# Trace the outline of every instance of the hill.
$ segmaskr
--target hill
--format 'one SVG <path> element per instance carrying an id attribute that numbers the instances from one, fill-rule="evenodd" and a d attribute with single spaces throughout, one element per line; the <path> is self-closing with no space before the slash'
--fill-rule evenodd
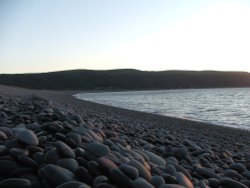
<path id="1" fill-rule="evenodd" d="M 95 89 L 104 90 L 130 90 L 153 89 L 166 89 L 189 88 L 206 88 L 241 87 L 250 87 L 250 74 L 246 72 L 229 72 L 207 71 L 162 71 L 158 72 L 148 71 L 142 71 L 130 69 L 123 69 L 119 70 L 96 71 L 92 70 L 75 70 L 44 73 L 24 74 L 0 74 L 0 84 L 35 89 L 67 90 L 65 89 L 74 90 L 91 90 Z"/>

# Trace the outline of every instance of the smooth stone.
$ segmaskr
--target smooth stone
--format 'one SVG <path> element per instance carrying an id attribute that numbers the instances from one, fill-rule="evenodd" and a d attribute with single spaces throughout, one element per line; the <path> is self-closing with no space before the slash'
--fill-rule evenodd
<path id="1" fill-rule="evenodd" d="M 75 153 L 68 145 L 61 141 L 56 141 L 55 145 L 58 150 L 63 156 L 71 158 L 75 158 Z"/>
<path id="2" fill-rule="evenodd" d="M 250 171 L 245 171 L 241 173 L 242 175 L 250 180 Z"/>
<path id="3" fill-rule="evenodd" d="M 226 169 L 224 172 L 224 176 L 226 176 L 230 178 L 238 179 L 242 179 L 243 178 L 237 171 L 230 169 Z"/>
<path id="4" fill-rule="evenodd" d="M 18 139 L 23 143 L 28 145 L 35 146 L 39 144 L 38 138 L 37 137 L 32 131 L 28 130 L 23 130 L 25 131 L 21 131 L 18 136 Z"/>
<path id="5" fill-rule="evenodd" d="M 144 150 L 143 153 L 147 155 L 150 161 L 151 162 L 160 166 L 165 166 L 166 165 L 166 161 L 159 156 L 149 151 Z"/>
<path id="6" fill-rule="evenodd" d="M 173 151 L 174 155 L 177 159 L 181 160 L 185 158 L 185 156 L 189 155 L 188 154 L 187 150 L 183 148 L 175 148 Z"/>
<path id="7" fill-rule="evenodd" d="M 181 185 L 182 185 L 187 188 L 194 188 L 193 184 L 192 183 L 183 173 L 179 172 L 177 172 L 176 175 L 177 182 Z"/>
<path id="8" fill-rule="evenodd" d="M 208 179 L 209 185 L 210 187 L 213 188 L 218 188 L 220 185 L 220 181 L 218 179 L 214 178 L 210 178 Z"/>
<path id="9" fill-rule="evenodd" d="M 176 170 L 174 166 L 175 165 L 169 164 L 168 164 L 165 169 L 165 172 L 169 173 L 171 175 L 175 176 L 177 171 Z"/>
<path id="10" fill-rule="evenodd" d="M 32 155 L 32 159 L 36 161 L 39 165 L 43 163 L 44 161 L 44 153 L 42 152 L 37 152 Z"/>
<path id="11" fill-rule="evenodd" d="M 7 149 L 4 145 L 0 145 L 0 156 L 3 155 L 5 155 L 7 153 Z"/>
<path id="12" fill-rule="evenodd" d="M 44 155 L 44 161 L 49 164 L 56 164 L 62 157 L 58 151 L 57 149 L 53 149 L 49 151 Z"/>
<path id="13" fill-rule="evenodd" d="M 134 179 L 138 178 L 139 174 L 138 170 L 134 167 L 127 164 L 121 164 L 119 167 L 120 171 L 121 170 L 133 180 L 136 180 Z"/>
<path id="14" fill-rule="evenodd" d="M 153 186 L 157 188 L 166 183 L 165 182 L 165 181 L 163 177 L 161 176 L 152 176 L 150 182 Z"/>
<path id="15" fill-rule="evenodd" d="M 88 144 L 86 149 L 90 152 L 99 157 L 106 156 L 110 154 L 110 150 L 109 147 L 101 143 L 95 142 L 90 143 Z"/>
<path id="16" fill-rule="evenodd" d="M 25 155 L 19 155 L 18 158 L 20 161 L 26 164 L 31 167 L 35 168 L 39 166 L 37 162 Z"/>
<path id="17" fill-rule="evenodd" d="M 198 168 L 197 167 L 196 172 L 201 175 L 205 178 L 213 178 L 220 179 L 220 176 L 213 172 L 211 172 L 213 171 L 205 168 Z"/>
<path id="18" fill-rule="evenodd" d="M 15 168 L 17 169 L 13 170 L 10 176 L 11 177 L 19 177 L 25 174 L 34 174 L 35 172 L 35 170 L 29 167 L 18 167 L 20 168 Z"/>
<path id="19" fill-rule="evenodd" d="M 221 185 L 226 188 L 248 188 L 247 186 L 239 182 L 229 178 L 221 178 L 220 181 L 221 181 Z"/>
<path id="20" fill-rule="evenodd" d="M 27 149 L 19 148 L 12 148 L 9 150 L 9 154 L 14 157 L 18 157 L 20 155 L 29 155 L 29 151 Z"/>
<path id="21" fill-rule="evenodd" d="M 188 170 L 181 166 L 182 165 L 173 164 L 176 170 L 176 171 L 181 172 L 188 178 L 191 179 L 192 177 L 190 173 L 189 174 Z"/>
<path id="22" fill-rule="evenodd" d="M 95 188 L 116 188 L 116 187 L 108 183 L 102 183 L 98 184 Z"/>
<path id="23" fill-rule="evenodd" d="M 15 161 L 5 160 L 0 160 L 0 175 L 4 177 L 7 176 L 8 176 L 17 168 L 19 168 L 19 166 Z"/>
<path id="24" fill-rule="evenodd" d="M 66 169 L 52 164 L 49 164 L 43 167 L 43 168 L 39 170 L 39 175 L 45 179 L 49 184 L 53 186 L 57 186 L 64 183 L 75 180 L 74 179 L 74 174 L 70 171 Z"/>
<path id="25" fill-rule="evenodd" d="M 4 132 L 0 130 L 0 140 L 4 140 L 8 139 L 8 137 Z"/>
<path id="26" fill-rule="evenodd" d="M 164 184 L 159 187 L 160 188 L 187 188 L 183 186 L 178 184 Z"/>
<path id="27" fill-rule="evenodd" d="M 135 160 L 132 160 L 127 164 L 132 166 L 134 167 L 138 170 L 139 174 L 140 177 L 144 178 L 148 181 L 150 181 L 151 177 L 151 175 L 149 171 L 139 162 Z"/>
<path id="28" fill-rule="evenodd" d="M 93 179 L 89 173 L 87 169 L 81 166 L 76 170 L 75 174 L 78 176 L 76 177 L 78 177 L 84 182 L 88 183 L 89 184 L 91 183 L 92 185 Z"/>
<path id="29" fill-rule="evenodd" d="M 69 181 L 71 182 L 67 182 L 60 185 L 55 188 L 79 188 L 80 186 L 84 186 L 86 188 L 91 188 L 86 184 L 81 182 L 75 181 Z"/>
<path id="30" fill-rule="evenodd" d="M 119 137 L 118 136 L 117 132 L 111 131 L 105 131 L 105 135 L 109 138 L 113 137 L 115 138 Z"/>
<path id="31" fill-rule="evenodd" d="M 32 188 L 32 182 L 31 184 L 30 180 L 26 179 L 16 178 L 10 178 L 8 179 L 2 180 L 0 183 L 0 187 L 5 188 Z"/>
<path id="32" fill-rule="evenodd" d="M 69 133 L 66 135 L 66 139 L 71 139 L 77 144 L 81 143 L 81 136 L 79 134 L 75 133 Z"/>
<path id="33" fill-rule="evenodd" d="M 102 157 L 98 158 L 97 162 L 99 163 L 100 167 L 104 172 L 108 173 L 110 169 L 117 168 L 118 168 L 116 164 L 114 163 L 109 159 L 105 157 Z"/>
<path id="34" fill-rule="evenodd" d="M 100 172 L 100 168 L 98 163 L 95 161 L 89 161 L 87 167 L 88 170 L 91 175 L 95 177 L 101 174 Z"/>
<path id="35" fill-rule="evenodd" d="M 109 173 L 111 180 L 115 182 L 118 186 L 118 187 L 125 188 L 133 188 L 133 183 L 131 179 L 122 172 L 119 168 L 114 168 L 116 169 L 111 169 Z"/>
<path id="36" fill-rule="evenodd" d="M 229 168 L 230 168 L 237 171 L 239 173 L 240 173 L 246 170 L 246 168 L 243 164 L 239 163 L 234 163 L 230 165 Z"/>
<path id="37" fill-rule="evenodd" d="M 63 158 L 65 159 L 60 159 L 57 163 L 57 165 L 69 170 L 74 173 L 79 167 L 79 166 L 78 162 L 74 159 L 70 158 Z"/>
<path id="38" fill-rule="evenodd" d="M 138 179 L 137 177 L 136 181 L 135 179 L 133 183 L 133 188 L 154 188 L 154 186 L 152 185 L 144 179 L 139 177 Z"/>
<path id="39" fill-rule="evenodd" d="M 95 188 L 98 184 L 102 183 L 106 183 L 108 180 L 109 179 L 105 176 L 103 175 L 99 175 L 101 176 L 98 176 L 95 178 L 93 184 Z"/>

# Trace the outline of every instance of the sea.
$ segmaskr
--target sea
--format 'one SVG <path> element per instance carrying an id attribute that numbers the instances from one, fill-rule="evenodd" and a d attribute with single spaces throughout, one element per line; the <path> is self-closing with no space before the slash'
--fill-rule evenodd
<path id="1" fill-rule="evenodd" d="M 250 130 L 250 88 L 224 88 L 222 89 L 187 89 L 165 90 L 141 91 L 117 92 L 80 93 L 75 95 L 76 98 L 97 103 L 128 109 L 167 116 L 187 119 L 231 127 Z"/>

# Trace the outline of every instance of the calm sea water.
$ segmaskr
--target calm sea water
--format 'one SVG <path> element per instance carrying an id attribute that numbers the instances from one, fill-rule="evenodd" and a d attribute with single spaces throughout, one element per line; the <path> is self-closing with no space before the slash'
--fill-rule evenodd
<path id="1" fill-rule="evenodd" d="M 82 93 L 75 95 L 77 98 L 85 100 L 118 107 L 140 111 L 170 116 L 195 120 L 226 126 L 246 129 L 250 130 L 250 88 L 232 88 L 228 89 L 192 89 L 170 90 L 146 91 L 120 92 L 90 93 Z"/>

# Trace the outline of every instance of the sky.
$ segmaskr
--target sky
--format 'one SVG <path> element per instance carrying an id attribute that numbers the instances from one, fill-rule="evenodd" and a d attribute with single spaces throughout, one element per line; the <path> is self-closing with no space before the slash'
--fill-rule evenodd
<path id="1" fill-rule="evenodd" d="M 230 71 L 250 71 L 250 0 L 244 0 L 127 0 L 21 0 L 0 0 L 0 73 L 25 73 L 46 72 L 62 70 L 83 69 L 103 70 L 128 68 L 151 71 L 172 70 L 207 70 Z"/>

